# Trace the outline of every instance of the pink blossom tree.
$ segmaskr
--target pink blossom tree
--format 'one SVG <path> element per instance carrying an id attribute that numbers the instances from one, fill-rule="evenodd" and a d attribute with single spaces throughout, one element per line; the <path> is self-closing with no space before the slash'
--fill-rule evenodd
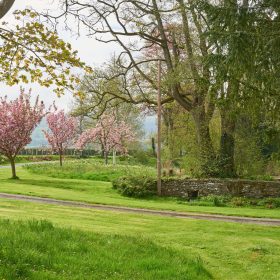
<path id="1" fill-rule="evenodd" d="M 104 154 L 105 163 L 108 164 L 108 156 L 111 151 L 114 151 L 122 153 L 126 153 L 127 151 L 125 144 L 134 140 L 134 134 L 131 129 L 129 125 L 122 121 L 118 122 L 114 116 L 103 115 L 100 119 L 94 128 L 86 130 L 79 138 L 76 144 L 76 148 L 82 150 L 86 144 L 91 143 L 96 143 L 100 144 Z"/>
<path id="2" fill-rule="evenodd" d="M 8 101 L 7 97 L 1 97 L 0 100 L 0 153 L 7 157 L 11 164 L 12 172 L 12 178 L 17 179 L 15 164 L 15 159 L 17 155 L 25 146 L 31 142 L 31 135 L 34 129 L 39 123 L 45 114 L 45 108 L 44 103 L 39 101 L 39 97 L 36 98 L 34 105 L 32 105 L 30 100 L 31 96 L 31 92 L 25 94 L 23 89 L 21 89 L 20 96 L 16 99 L 12 101 Z"/>
<path id="3" fill-rule="evenodd" d="M 48 141 L 51 146 L 53 151 L 59 153 L 60 162 L 60 166 L 62 166 L 62 158 L 65 150 L 73 141 L 75 137 L 78 123 L 77 124 L 76 118 L 69 116 L 65 114 L 64 110 L 58 110 L 55 106 L 55 111 L 47 115 L 47 121 L 49 129 L 48 131 L 43 130 L 43 132 Z"/>

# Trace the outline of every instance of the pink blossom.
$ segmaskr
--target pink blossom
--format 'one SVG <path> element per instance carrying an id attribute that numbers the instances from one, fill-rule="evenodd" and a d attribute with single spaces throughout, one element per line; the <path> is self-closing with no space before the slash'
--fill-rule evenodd
<path id="1" fill-rule="evenodd" d="M 94 128 L 86 130 L 79 138 L 76 144 L 76 148 L 82 150 L 86 144 L 91 143 L 96 143 L 100 144 L 104 153 L 106 162 L 107 164 L 107 158 L 109 153 L 113 150 L 121 153 L 125 153 L 127 152 L 125 144 L 134 140 L 134 134 L 131 129 L 129 125 L 122 121 L 118 123 L 114 116 L 103 115 Z"/>
<path id="2" fill-rule="evenodd" d="M 25 94 L 23 89 L 21 89 L 20 96 L 16 99 L 12 101 L 8 101 L 6 97 L 0 99 L 0 152 L 6 156 L 10 160 L 12 168 L 13 178 L 17 178 L 15 168 L 15 164 L 14 160 L 17 155 L 25 146 L 31 142 L 31 135 L 34 129 L 39 123 L 45 114 L 45 107 L 43 103 L 39 101 L 39 97 L 37 97 L 34 105 L 32 107 L 30 100 L 31 96 L 31 92 Z"/>
<path id="3" fill-rule="evenodd" d="M 43 131 L 44 134 L 52 148 L 52 150 L 60 155 L 60 165 L 62 165 L 62 156 L 65 150 L 72 142 L 76 134 L 77 124 L 76 118 L 67 116 L 63 110 L 57 110 L 55 107 L 55 111 L 47 115 L 47 120 L 49 131 Z"/>

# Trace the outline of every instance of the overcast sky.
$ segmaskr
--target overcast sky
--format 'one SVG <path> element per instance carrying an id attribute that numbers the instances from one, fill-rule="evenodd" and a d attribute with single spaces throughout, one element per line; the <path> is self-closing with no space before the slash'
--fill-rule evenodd
<path id="1" fill-rule="evenodd" d="M 116 46 L 109 44 L 104 44 L 97 41 L 93 38 L 88 38 L 85 36 L 77 37 L 61 29 L 59 32 L 60 37 L 66 41 L 71 43 L 73 49 L 77 50 L 80 58 L 88 64 L 92 66 L 100 65 L 110 58 L 111 54 L 112 55 L 119 50 Z M 15 22 L 14 18 L 12 14 L 14 10 L 20 10 L 31 7 L 39 11 L 47 9 L 52 9 L 57 10 L 57 0 L 16 0 L 14 5 L 7 15 L 1 20 L 3 20 L 12 24 Z M 67 93 L 64 97 L 59 98 L 49 89 L 41 87 L 36 84 L 30 84 L 28 85 L 24 84 L 23 86 L 27 89 L 31 88 L 34 95 L 39 95 L 47 105 L 52 104 L 54 99 L 59 108 L 63 108 L 67 110 L 71 106 L 72 100 L 71 94 Z M 0 96 L 8 95 L 9 97 L 13 98 L 18 95 L 19 91 L 20 85 L 10 87 L 0 83 L 1 87 Z"/>
<path id="2" fill-rule="evenodd" d="M 73 49 L 77 50 L 80 58 L 90 66 L 96 66 L 101 65 L 109 59 L 114 53 L 118 53 L 120 49 L 118 46 L 111 44 L 106 44 L 99 42 L 93 38 L 89 38 L 85 36 L 78 37 L 65 30 L 61 27 L 59 31 L 59 36 L 65 41 L 71 43 Z M 42 87 L 36 84 L 22 84 L 27 89 L 32 88 L 34 99 L 38 94 L 48 107 L 55 101 L 58 108 L 65 109 L 67 112 L 71 107 L 73 100 L 72 95 L 69 93 L 59 98 L 50 89 Z M 31 7 L 38 11 L 42 11 L 48 9 L 52 9 L 56 11 L 58 7 L 58 0 L 16 0 L 14 5 L 7 15 L 2 20 L 12 24 L 15 23 L 14 17 L 12 13 L 16 10 L 21 10 Z M 0 83 L 0 96 L 4 96 L 6 95 L 10 98 L 18 97 L 20 85 L 11 87 Z M 144 128 L 147 134 L 153 133 L 155 130 L 155 117 L 146 117 L 144 121 Z M 32 138 L 34 142 L 41 134 L 37 132 L 41 129 L 39 127 L 35 132 L 37 136 Z M 32 141 L 31 146 L 35 145 Z"/>

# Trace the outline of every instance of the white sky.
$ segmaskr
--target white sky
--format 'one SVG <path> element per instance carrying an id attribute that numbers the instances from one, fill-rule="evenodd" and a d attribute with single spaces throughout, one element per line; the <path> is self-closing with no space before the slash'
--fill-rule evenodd
<path id="1" fill-rule="evenodd" d="M 99 65 L 103 63 L 110 58 L 111 55 L 119 49 L 115 45 L 109 44 L 100 43 L 93 38 L 88 38 L 85 36 L 77 37 L 72 35 L 68 32 L 61 30 L 59 33 L 60 37 L 71 44 L 73 48 L 78 51 L 78 55 L 83 61 L 92 66 Z M 39 94 L 41 99 L 48 105 L 52 104 L 55 99 L 58 108 L 70 109 L 72 101 L 72 97 L 70 93 L 66 94 L 63 97 L 59 98 L 49 89 L 41 87 L 36 84 L 24 84 L 23 86 L 27 89 L 32 88 L 32 91 L 35 97 Z M 15 22 L 14 18 L 12 14 L 14 10 L 21 10 L 26 8 L 31 7 L 38 11 L 41 11 L 47 9 L 52 9 L 56 10 L 58 6 L 57 4 L 57 0 L 16 0 L 14 5 L 6 16 L 1 20 L 8 22 L 12 24 Z M 4 96 L 6 95 L 14 99 L 19 93 L 20 85 L 10 87 L 0 82 L 0 96 Z"/>

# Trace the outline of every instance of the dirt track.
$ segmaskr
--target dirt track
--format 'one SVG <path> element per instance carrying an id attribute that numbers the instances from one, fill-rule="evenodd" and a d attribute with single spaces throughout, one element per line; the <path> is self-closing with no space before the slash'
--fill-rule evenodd
<path id="1" fill-rule="evenodd" d="M 212 214 L 206 214 L 186 212 L 164 211 L 138 208 L 134 208 L 110 205 L 92 204 L 80 202 L 72 201 L 59 200 L 55 199 L 13 194 L 0 193 L 0 198 L 5 198 L 7 199 L 25 201 L 39 203 L 50 204 L 82 208 L 87 208 L 108 211 L 120 212 L 142 214 L 154 215 L 171 217 L 180 218 L 185 218 L 215 221 L 232 222 L 237 223 L 252 224 L 256 224 L 270 226 L 280 226 L 280 219 L 256 218 L 245 217 L 231 216 L 218 215 Z"/>

